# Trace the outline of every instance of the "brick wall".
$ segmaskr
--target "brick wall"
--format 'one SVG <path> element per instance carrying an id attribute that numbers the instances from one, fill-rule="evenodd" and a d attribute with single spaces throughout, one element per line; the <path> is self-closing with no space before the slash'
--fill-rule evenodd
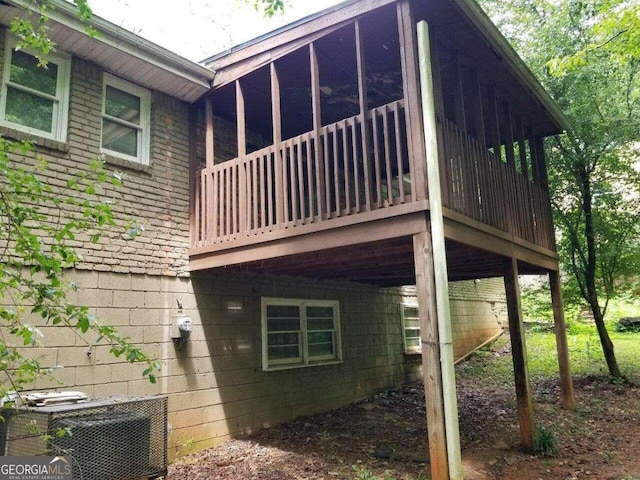
<path id="1" fill-rule="evenodd" d="M 78 238 L 75 244 L 85 260 L 76 268 L 127 273 L 176 276 L 188 274 L 188 170 L 189 166 L 188 127 L 188 105 L 162 94 L 153 91 L 151 102 L 151 161 L 149 166 L 142 166 L 111 157 L 105 157 L 108 171 L 119 173 L 123 180 L 123 186 L 117 189 L 108 185 L 103 193 L 112 203 L 112 207 L 117 216 L 118 226 L 107 233 L 99 243 L 93 245 L 88 236 Z M 100 156 L 100 142 L 103 78 L 103 72 L 94 64 L 75 57 L 72 60 L 69 111 L 69 124 L 67 141 L 63 143 L 43 139 L 0 127 L 0 133 L 11 138 L 34 140 L 38 147 L 39 155 L 48 162 L 48 167 L 42 176 L 48 183 L 62 188 L 69 177 L 89 170 L 90 160 Z M 142 226 L 145 234 L 131 240 L 126 234 L 129 225 Z M 20 159 L 20 163 L 34 163 L 34 154 Z M 0 34 L 0 50 L 4 51 L 5 36 L 3 30 Z M 4 53 L 0 57 L 0 72 L 3 71 Z"/>

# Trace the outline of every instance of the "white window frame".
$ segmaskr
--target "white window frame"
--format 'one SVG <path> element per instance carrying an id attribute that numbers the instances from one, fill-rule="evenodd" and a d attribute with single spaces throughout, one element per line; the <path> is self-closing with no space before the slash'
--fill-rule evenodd
<path id="1" fill-rule="evenodd" d="M 400 305 L 401 315 L 401 323 L 403 342 L 404 352 L 407 354 L 417 354 L 421 353 L 421 340 L 418 347 L 409 347 L 407 344 L 407 339 L 405 322 L 406 314 L 405 310 L 409 308 L 416 309 L 418 308 L 418 305 L 413 303 L 403 303 Z M 421 330 L 419 325 L 418 329 L 418 338 L 421 338 Z"/>
<path id="2" fill-rule="evenodd" d="M 262 297 L 261 319 L 262 327 L 262 363 L 264 371 L 268 371 L 301 368 L 342 363 L 342 352 L 340 318 L 340 306 L 338 301 L 328 300 L 299 299 Z M 267 307 L 270 305 L 298 306 L 300 310 L 300 324 L 299 343 L 301 358 L 277 360 L 269 362 L 268 355 L 268 340 Z M 333 307 L 334 347 L 335 354 L 322 357 L 316 357 L 310 358 L 308 350 L 307 307 Z"/>
<path id="3" fill-rule="evenodd" d="M 149 165 L 150 151 L 150 112 L 151 94 L 149 90 L 145 88 L 109 74 L 105 73 L 103 77 L 102 109 L 101 116 L 101 128 L 100 151 L 107 155 L 143 165 Z M 139 133 L 137 139 L 138 144 L 137 146 L 138 156 L 133 156 L 120 152 L 108 149 L 102 146 L 103 124 L 104 119 L 136 129 Z M 105 113 L 106 103 L 106 95 L 107 85 L 140 98 L 140 125 L 110 116 Z"/>
<path id="4" fill-rule="evenodd" d="M 14 83 L 10 82 L 10 72 L 13 52 L 16 51 L 17 39 L 7 31 L 5 44 L 4 67 L 2 82 L 2 92 L 0 102 L 0 125 L 40 137 L 62 142 L 66 142 L 67 134 L 70 81 L 70 70 L 71 56 L 59 52 L 47 54 L 44 58 L 50 63 L 57 65 L 58 70 L 56 82 L 56 95 L 51 95 Z M 52 132 L 48 132 L 23 125 L 6 120 L 6 111 L 7 91 L 9 86 L 15 89 L 35 95 L 53 102 Z M 21 49 L 19 50 L 35 57 L 35 52 L 30 49 Z"/>

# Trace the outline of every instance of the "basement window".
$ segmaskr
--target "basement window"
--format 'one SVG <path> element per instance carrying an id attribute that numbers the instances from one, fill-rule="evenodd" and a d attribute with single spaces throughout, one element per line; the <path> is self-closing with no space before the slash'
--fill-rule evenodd
<path id="1" fill-rule="evenodd" d="M 334 301 L 271 298 L 262 298 L 262 339 L 263 371 L 339 363 L 342 359 L 340 335 L 339 302 Z"/>
<path id="2" fill-rule="evenodd" d="M 405 353 L 410 354 L 416 354 L 421 352 L 420 328 L 418 310 L 418 306 L 414 304 L 401 304 L 401 312 L 403 331 L 403 337 Z"/>

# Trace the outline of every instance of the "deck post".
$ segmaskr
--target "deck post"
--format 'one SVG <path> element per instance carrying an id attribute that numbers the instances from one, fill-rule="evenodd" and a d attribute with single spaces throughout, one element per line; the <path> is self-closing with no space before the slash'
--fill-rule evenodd
<path id="1" fill-rule="evenodd" d="M 201 198 L 196 199 L 196 175 L 198 170 L 197 149 L 197 133 L 198 115 L 197 106 L 193 104 L 189 106 L 189 226 L 189 244 L 192 248 L 200 239 L 198 229 L 196 229 L 196 202 L 202 202 Z"/>
<path id="2" fill-rule="evenodd" d="M 321 138 L 322 119 L 321 115 L 320 82 L 320 74 L 316 48 L 315 43 L 309 43 L 310 65 L 312 104 L 312 116 L 314 133 L 315 151 L 315 173 L 317 181 L 316 200 L 318 215 L 320 221 L 329 215 L 330 209 L 327 203 L 327 196 L 325 173 L 325 156 L 324 147 Z M 311 204 L 310 211 L 313 211 Z"/>
<path id="3" fill-rule="evenodd" d="M 205 140 L 205 152 L 206 166 L 208 169 L 212 169 L 215 163 L 214 140 L 213 102 L 211 95 L 208 95 L 205 100 L 205 123 L 206 127 Z"/>
<path id="4" fill-rule="evenodd" d="M 419 320 L 420 327 L 423 380 L 425 393 L 428 441 L 430 455 L 431 475 L 434 480 L 449 479 L 449 475 L 442 378 L 438 325 L 435 302 L 432 241 L 430 232 L 424 232 L 413 236 L 415 270 Z"/>
<path id="5" fill-rule="evenodd" d="M 455 116 L 457 127 L 465 134 L 467 134 L 466 108 L 464 99 L 465 88 L 464 90 L 462 68 L 459 53 L 456 49 L 452 53 L 453 72 L 454 74 L 454 84 L 453 88 L 454 92 Z"/>
<path id="6" fill-rule="evenodd" d="M 529 171 L 527 161 L 526 142 L 525 144 L 524 124 L 523 119 L 521 115 L 516 116 L 516 134 L 518 145 L 520 165 L 521 167 L 521 172 L 524 177 L 529 178 Z"/>
<path id="7" fill-rule="evenodd" d="M 280 87 L 278 71 L 275 62 L 271 62 L 270 67 L 271 89 L 272 111 L 273 136 L 275 171 L 275 181 L 276 225 L 281 226 L 284 222 L 284 184 L 283 160 L 281 152 L 282 133 L 281 114 L 281 104 Z"/>
<path id="8" fill-rule="evenodd" d="M 565 320 L 563 308 L 563 303 L 560 280 L 560 276 L 558 271 L 549 271 L 549 278 L 554 318 L 554 329 L 555 333 L 560 375 L 561 398 L 563 409 L 572 410 L 575 405 L 574 393 L 570 367 L 567 341 Z"/>
<path id="9" fill-rule="evenodd" d="M 474 70 L 470 76 L 472 94 L 471 96 L 472 100 L 471 104 L 475 123 L 475 128 L 476 138 L 483 147 L 486 146 L 486 137 L 484 115 L 482 101 L 482 88 L 477 70 Z"/>
<path id="10" fill-rule="evenodd" d="M 496 89 L 493 85 L 488 88 L 488 107 L 489 123 L 491 127 L 491 132 L 490 145 L 493 149 L 495 158 L 500 161 L 503 161 L 502 153 L 501 134 L 500 118 L 496 93 Z"/>
<path id="11" fill-rule="evenodd" d="M 429 209 L 432 248 L 430 258 L 427 252 L 427 262 L 433 262 L 434 282 L 432 290 L 427 291 L 428 295 L 435 296 L 435 309 L 439 347 L 439 358 L 442 387 L 442 407 L 444 418 L 446 450 L 449 474 L 448 478 L 455 480 L 462 479 L 462 468 L 454 364 L 451 322 L 449 300 L 447 263 L 446 256 L 439 163 L 436 112 L 431 54 L 431 44 L 428 23 L 422 20 L 417 26 L 422 114 L 425 146 L 428 189 L 430 205 Z M 432 370 L 424 370 L 425 384 L 437 382 L 432 376 L 436 373 Z M 434 479 L 445 478 L 435 474 L 441 470 L 433 464 L 441 460 L 432 454 L 432 469 L 439 469 L 431 473 Z M 416 247 L 414 238 L 414 251 Z"/>
<path id="12" fill-rule="evenodd" d="M 236 80 L 235 84 L 236 90 L 237 137 L 237 143 L 238 157 L 241 161 L 238 168 L 239 181 L 238 182 L 239 211 L 238 215 L 238 223 L 237 227 L 240 233 L 244 234 L 248 228 L 248 210 L 250 206 L 247 200 L 247 176 L 246 165 L 242 161 L 246 155 L 246 118 L 245 101 L 243 87 L 240 80 Z M 235 224 L 236 218 L 234 214 L 234 231 L 236 227 Z"/>
<path id="13" fill-rule="evenodd" d="M 423 127 L 420 109 L 420 93 L 418 89 L 419 76 L 418 65 L 418 54 L 415 37 L 415 24 L 410 0 L 402 0 L 397 5 L 397 11 L 403 85 L 405 104 L 405 118 L 407 129 L 407 140 L 411 175 L 413 188 L 412 193 L 413 200 L 422 200 L 426 198 L 427 189 L 426 184 L 426 174 L 424 162 L 425 154 L 421 131 Z"/>
<path id="14" fill-rule="evenodd" d="M 533 409 L 533 402 L 527 364 L 525 338 L 518 277 L 518 266 L 516 258 L 509 258 L 505 260 L 504 279 L 506 294 L 509 326 L 517 400 L 518 419 L 520 426 L 520 436 L 523 449 L 528 452 L 533 452 L 533 434 L 534 430 Z"/>

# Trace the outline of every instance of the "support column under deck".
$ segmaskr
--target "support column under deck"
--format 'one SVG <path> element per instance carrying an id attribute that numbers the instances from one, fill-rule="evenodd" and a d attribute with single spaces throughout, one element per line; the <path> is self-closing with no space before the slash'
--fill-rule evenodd
<path id="1" fill-rule="evenodd" d="M 441 356 L 435 296 L 432 241 L 430 232 L 424 232 L 413 236 L 413 240 L 416 286 L 420 327 L 423 376 L 425 395 L 428 439 L 430 458 L 431 476 L 434 480 L 449 479 L 449 473 L 443 393 L 443 385 L 441 363 Z"/>
<path id="2" fill-rule="evenodd" d="M 550 288 L 551 292 L 554 317 L 554 327 L 558 357 L 560 377 L 561 395 L 562 404 L 563 408 L 570 410 L 574 408 L 575 400 L 569 360 L 565 320 L 564 316 L 562 295 L 560 281 L 560 276 L 558 271 L 550 271 L 549 276 Z"/>
<path id="3" fill-rule="evenodd" d="M 533 414 L 533 402 L 529 376 L 528 372 L 523 320 L 518 279 L 518 264 L 515 258 L 505 259 L 504 277 L 507 305 L 509 326 L 517 400 L 517 407 L 521 441 L 523 449 L 528 452 L 533 452 L 534 447 L 533 440 L 534 425 Z"/>

